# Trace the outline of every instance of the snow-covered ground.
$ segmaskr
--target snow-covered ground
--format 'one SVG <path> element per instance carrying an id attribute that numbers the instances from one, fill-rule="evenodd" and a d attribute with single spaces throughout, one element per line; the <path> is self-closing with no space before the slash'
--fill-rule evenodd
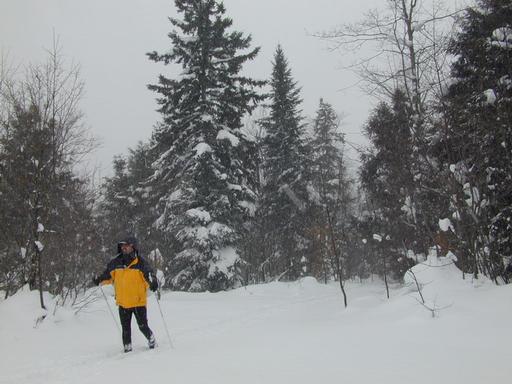
<path id="1" fill-rule="evenodd" d="M 199 384 L 204 383 L 379 383 L 507 383 L 512 374 L 512 285 L 498 287 L 487 281 L 462 280 L 460 272 L 452 265 L 442 267 L 444 261 L 415 266 L 414 271 L 419 281 L 424 283 L 423 295 L 428 306 L 438 308 L 436 317 L 418 302 L 419 296 L 412 286 L 392 288 L 390 301 L 386 299 L 384 286 L 380 283 L 347 283 L 349 307 L 345 310 L 338 284 L 323 285 L 310 278 L 294 283 L 273 283 L 214 294 L 167 293 L 162 296 L 162 309 L 171 332 L 174 348 L 169 345 L 155 297 L 148 300 L 149 322 L 159 341 L 158 349 L 149 350 L 134 321 L 132 325 L 134 352 L 122 354 L 119 333 L 102 297 L 76 315 L 70 309 L 60 309 L 34 328 L 38 314 L 38 294 L 25 290 L 0 303 L 0 383 L 153 383 Z"/>

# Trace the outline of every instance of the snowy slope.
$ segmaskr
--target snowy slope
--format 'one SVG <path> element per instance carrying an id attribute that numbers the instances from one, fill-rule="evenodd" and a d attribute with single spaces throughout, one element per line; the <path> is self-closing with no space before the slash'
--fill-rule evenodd
<path id="1" fill-rule="evenodd" d="M 417 301 L 418 295 L 412 287 L 394 287 L 388 302 L 382 283 L 347 284 L 349 307 L 344 309 L 337 284 L 323 285 L 309 278 L 296 283 L 272 283 L 215 294 L 169 293 L 162 295 L 162 308 L 173 337 L 174 349 L 169 347 L 155 298 L 149 297 L 149 322 L 158 337 L 159 348 L 149 351 L 133 320 L 134 353 L 122 354 L 119 334 L 102 297 L 76 316 L 69 310 L 60 309 L 36 328 L 38 297 L 36 293 L 24 291 L 0 303 L 0 383 L 97 383 L 104 382 L 137 383 L 310 383 L 314 382 L 375 383 L 474 383 L 507 382 L 512 374 L 512 286 L 497 287 L 486 281 L 462 280 L 460 272 L 452 265 L 441 267 L 442 261 L 428 267 L 428 262 L 413 269 L 417 278 L 424 285 L 423 292 L 427 303 L 440 309 L 435 317 Z"/>

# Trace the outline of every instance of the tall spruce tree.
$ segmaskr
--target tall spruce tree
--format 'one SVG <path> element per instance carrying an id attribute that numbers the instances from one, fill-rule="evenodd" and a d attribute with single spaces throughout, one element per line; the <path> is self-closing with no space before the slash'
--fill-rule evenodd
<path id="1" fill-rule="evenodd" d="M 317 205 L 313 211 L 314 224 L 311 229 L 312 238 L 315 245 L 315 252 L 311 261 L 311 269 L 317 277 L 323 275 L 325 281 L 334 275 L 335 257 L 330 239 L 331 230 L 336 231 L 337 217 L 343 202 L 347 196 L 348 182 L 346 175 L 346 170 L 343 160 L 342 148 L 344 141 L 343 135 L 338 131 L 340 120 L 332 106 L 321 99 L 313 125 L 313 136 L 309 144 L 311 152 L 312 185 L 316 194 Z M 334 228 L 329 228 L 331 223 Z"/>
<path id="2" fill-rule="evenodd" d="M 117 241 L 129 234 L 135 235 L 141 242 L 141 251 L 147 256 L 159 247 L 163 248 L 167 246 L 160 237 L 160 232 L 153 226 L 156 216 L 150 186 L 147 181 L 154 171 L 151 166 L 154 160 L 152 151 L 147 143 L 139 142 L 135 149 L 129 149 L 128 157 L 115 156 L 113 161 L 114 173 L 112 177 L 106 178 L 102 186 L 102 200 L 98 206 L 98 217 L 101 229 L 101 240 L 107 255 L 111 256 L 117 249 L 116 245 Z"/>
<path id="3" fill-rule="evenodd" d="M 176 289 L 217 291 L 235 286 L 239 279 L 238 267 L 240 263 L 239 241 L 255 205 L 255 145 L 241 132 L 243 115 L 251 112 L 262 98 L 256 90 L 265 83 L 240 75 L 242 65 L 257 55 L 259 48 L 250 49 L 251 37 L 236 31 L 229 31 L 233 21 L 225 15 L 223 3 L 213 0 L 176 0 L 175 5 L 182 18 L 169 19 L 175 28 L 169 35 L 173 46 L 168 53 L 161 54 L 154 52 L 148 54 L 150 59 L 156 62 L 179 64 L 182 68 L 181 76 L 173 79 L 160 76 L 158 85 L 149 85 L 150 89 L 160 94 L 159 102 L 163 120 L 153 135 L 154 148 L 157 154 L 151 182 L 159 200 L 157 209 L 159 216 L 155 224 L 175 245 L 171 268 L 172 277 L 171 286 Z"/>
<path id="4" fill-rule="evenodd" d="M 365 127 L 366 134 L 372 144 L 372 150 L 362 156 L 361 183 L 367 194 L 373 219 L 368 221 L 372 226 L 372 235 L 367 241 L 374 242 L 373 234 L 377 235 L 375 239 L 380 258 L 378 260 L 378 272 L 386 277 L 389 272 L 393 272 L 396 277 L 401 277 L 405 271 L 406 265 L 402 263 L 407 250 L 424 251 L 423 247 L 417 243 L 421 227 L 417 226 L 421 212 L 415 210 L 416 205 L 413 200 L 415 189 L 413 159 L 413 139 L 409 128 L 411 124 L 409 107 L 404 93 L 397 90 L 394 95 L 391 106 L 385 103 L 378 104 Z"/>
<path id="5" fill-rule="evenodd" d="M 452 67 L 453 82 L 444 100 L 447 119 L 440 142 L 442 157 L 449 168 L 452 202 L 452 214 L 455 219 L 455 229 L 459 242 L 459 260 L 465 270 L 477 276 L 480 271 L 495 279 L 502 269 L 501 256 L 512 256 L 511 222 L 512 218 L 512 114 L 512 0 L 479 0 L 475 6 L 467 9 L 461 23 L 461 31 L 451 43 L 450 52 L 457 57 Z"/>
<path id="6" fill-rule="evenodd" d="M 266 131 L 266 136 L 263 143 L 264 149 L 263 182 L 260 212 L 262 216 L 263 226 L 267 243 L 272 245 L 268 257 L 269 263 L 273 265 L 274 274 L 281 274 L 289 279 L 295 279 L 301 275 L 301 261 L 306 254 L 309 245 L 306 234 L 307 224 L 308 195 L 307 188 L 309 180 L 306 164 L 307 152 L 300 108 L 301 101 L 300 90 L 293 78 L 282 48 L 278 46 L 275 53 L 271 79 L 270 106 L 270 115 L 260 122 Z"/>

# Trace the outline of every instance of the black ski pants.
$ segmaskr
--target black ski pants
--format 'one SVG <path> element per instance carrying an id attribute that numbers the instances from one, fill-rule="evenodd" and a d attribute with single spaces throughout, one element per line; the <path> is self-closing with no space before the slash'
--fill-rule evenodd
<path id="1" fill-rule="evenodd" d="M 122 337 L 124 345 L 131 344 L 131 324 L 132 314 L 134 314 L 138 325 L 140 330 L 149 341 L 152 333 L 148 325 L 147 318 L 147 311 L 145 306 L 129 308 L 124 308 L 119 305 L 119 314 L 122 327 Z"/>

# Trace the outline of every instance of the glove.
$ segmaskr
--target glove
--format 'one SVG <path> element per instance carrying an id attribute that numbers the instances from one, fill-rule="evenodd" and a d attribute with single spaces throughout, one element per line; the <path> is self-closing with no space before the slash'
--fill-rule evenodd
<path id="1" fill-rule="evenodd" d="M 96 286 L 97 286 L 100 284 L 100 280 L 99 277 L 95 276 L 92 280 L 93 284 Z"/>
<path id="2" fill-rule="evenodd" d="M 158 283 L 156 279 L 153 278 L 150 283 L 150 287 L 149 285 L 150 290 L 154 292 L 157 291 L 158 287 Z"/>

